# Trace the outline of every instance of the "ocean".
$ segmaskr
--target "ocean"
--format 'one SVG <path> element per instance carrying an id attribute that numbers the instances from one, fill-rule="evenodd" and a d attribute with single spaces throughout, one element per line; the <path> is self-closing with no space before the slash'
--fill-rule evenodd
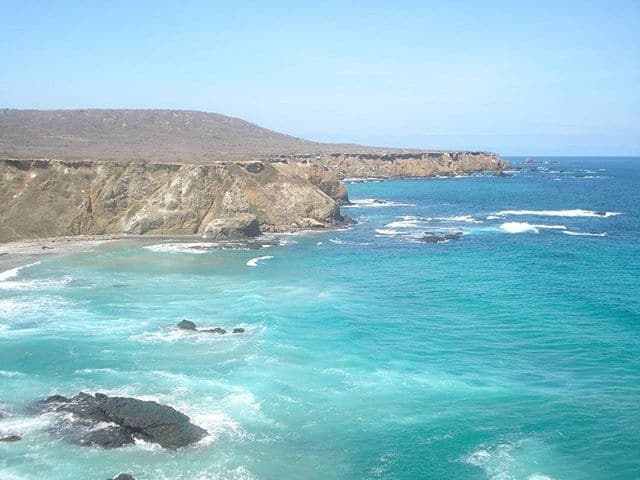
<path id="1" fill-rule="evenodd" d="M 509 159 L 524 170 L 511 175 L 377 181 L 348 184 L 353 205 L 342 209 L 359 223 L 343 230 L 277 236 L 255 245 L 224 249 L 199 242 L 119 241 L 102 244 L 90 252 L 54 257 L 0 272 L 0 407 L 9 415 L 0 421 L 0 435 L 20 434 L 22 441 L 0 444 L 0 479 L 103 480 L 128 471 L 138 480 L 225 479 L 359 479 L 632 480 L 640 477 L 640 158 L 536 158 L 534 163 Z M 80 391 L 152 399 L 177 408 L 210 433 L 201 443 L 171 451 L 143 442 L 113 450 L 70 445 L 48 433 L 51 415 L 29 416 L 24 409 L 33 401 L 54 394 L 74 395 Z M 245 328 L 246 333 L 221 335 L 180 331 L 173 326 L 184 317 L 206 327 Z"/>

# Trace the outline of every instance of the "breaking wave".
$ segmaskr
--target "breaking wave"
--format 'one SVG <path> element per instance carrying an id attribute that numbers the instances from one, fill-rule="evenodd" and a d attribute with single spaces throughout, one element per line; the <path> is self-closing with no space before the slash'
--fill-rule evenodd
<path id="1" fill-rule="evenodd" d="M 267 260 L 274 258 L 273 256 L 262 256 L 254 258 L 253 258 L 248 261 L 247 261 L 246 265 L 251 267 L 255 267 L 258 266 L 258 263 Z"/>
<path id="2" fill-rule="evenodd" d="M 205 254 L 215 250 L 248 250 L 249 248 L 245 245 L 241 243 L 229 243 L 207 242 L 186 242 L 182 243 L 167 243 L 151 245 L 143 247 L 145 249 L 157 253 L 176 253 L 199 254 Z"/>
<path id="3" fill-rule="evenodd" d="M 578 232 L 566 230 L 562 232 L 563 234 L 574 236 L 578 236 L 599 237 L 604 237 L 608 236 L 607 232 L 598 233 L 582 232 Z"/>
<path id="4" fill-rule="evenodd" d="M 40 261 L 21 266 L 15 268 L 0 272 L 0 282 L 5 281 L 9 279 L 17 276 L 22 269 L 34 266 L 40 264 Z"/>
<path id="5" fill-rule="evenodd" d="M 375 232 L 379 235 L 384 235 L 393 236 L 402 234 L 403 232 L 391 229 L 375 229 Z"/>
<path id="6" fill-rule="evenodd" d="M 363 199 L 351 200 L 352 205 L 345 205 L 344 207 L 356 208 L 361 207 L 404 207 L 415 206 L 415 204 L 402 202 L 398 202 L 378 199 L 372 198 L 367 198 Z"/>
<path id="7" fill-rule="evenodd" d="M 470 215 L 458 215 L 460 216 L 444 217 L 436 217 L 436 220 L 450 222 L 454 222 L 475 223 L 483 223 L 482 220 L 479 220 Z"/>
<path id="8" fill-rule="evenodd" d="M 545 463 L 550 454 L 548 447 L 535 439 L 525 439 L 515 442 L 507 442 L 492 446 L 482 446 L 462 459 L 462 462 L 480 468 L 489 480 L 513 480 L 517 479 L 528 480 L 553 480 L 553 478 L 538 471 Z"/>
<path id="9" fill-rule="evenodd" d="M 568 228 L 563 225 L 550 225 L 530 224 L 526 222 L 506 222 L 501 225 L 500 229 L 508 233 L 524 233 L 528 232 L 533 233 L 538 233 L 542 229 L 562 230 L 564 231 Z"/>
<path id="10" fill-rule="evenodd" d="M 510 215 L 542 216 L 559 217 L 608 217 L 620 215 L 620 212 L 598 211 L 579 209 L 569 209 L 565 210 L 502 210 L 494 214 L 502 217 Z"/>

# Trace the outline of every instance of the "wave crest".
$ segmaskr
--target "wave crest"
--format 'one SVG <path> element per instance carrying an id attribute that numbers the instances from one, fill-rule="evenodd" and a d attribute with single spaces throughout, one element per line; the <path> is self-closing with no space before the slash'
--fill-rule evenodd
<path id="1" fill-rule="evenodd" d="M 246 265 L 252 267 L 257 267 L 259 262 L 275 258 L 272 256 L 266 255 L 268 256 L 262 256 L 253 258 L 248 261 L 247 261 Z"/>
<path id="2" fill-rule="evenodd" d="M 620 215 L 620 212 L 598 211 L 579 209 L 568 209 L 564 210 L 502 210 L 494 214 L 501 217 L 508 216 L 538 216 L 561 217 L 608 217 Z"/>

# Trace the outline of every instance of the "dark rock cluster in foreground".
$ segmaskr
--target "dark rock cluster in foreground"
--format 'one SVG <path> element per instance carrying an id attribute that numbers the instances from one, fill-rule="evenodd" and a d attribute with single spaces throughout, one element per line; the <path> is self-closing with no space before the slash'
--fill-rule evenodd
<path id="1" fill-rule="evenodd" d="M 32 413 L 47 413 L 52 412 L 61 414 L 50 429 L 51 433 L 74 444 L 100 446 L 106 448 L 117 448 L 139 439 L 158 444 L 165 448 L 176 449 L 196 442 L 208 435 L 207 431 L 191 423 L 190 418 L 169 406 L 163 405 L 156 402 L 124 397 L 112 397 L 99 393 L 92 395 L 81 392 L 76 396 L 69 398 L 57 394 L 36 402 L 28 408 Z"/>

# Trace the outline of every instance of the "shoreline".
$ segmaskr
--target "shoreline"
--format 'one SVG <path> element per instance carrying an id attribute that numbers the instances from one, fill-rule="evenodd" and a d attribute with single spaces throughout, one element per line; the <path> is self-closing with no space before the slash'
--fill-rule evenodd
<path id="1" fill-rule="evenodd" d="M 249 238 L 222 240 L 214 240 L 191 234 L 187 235 L 126 235 L 122 234 L 66 236 L 19 240 L 0 244 L 0 271 L 17 268 L 43 259 L 92 251 L 99 247 L 107 244 L 128 241 L 144 246 L 146 244 L 182 242 L 189 243 L 208 243 L 219 245 L 262 242 L 264 245 L 272 242 L 279 236 L 304 235 L 322 233 L 349 228 L 349 224 L 340 226 L 310 229 L 299 229 L 286 232 L 266 232 L 257 237 Z"/>

